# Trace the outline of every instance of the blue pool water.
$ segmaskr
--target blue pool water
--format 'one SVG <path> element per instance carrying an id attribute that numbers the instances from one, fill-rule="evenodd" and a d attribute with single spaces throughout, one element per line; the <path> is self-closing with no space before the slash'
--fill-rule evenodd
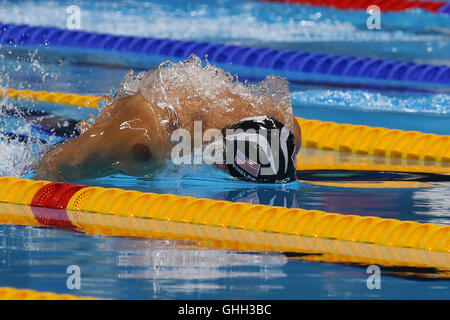
<path id="1" fill-rule="evenodd" d="M 382 266 L 382 290 L 368 290 L 366 265 L 304 261 L 284 252 L 252 252 L 200 247 L 191 241 L 102 236 L 64 229 L 9 225 L 0 225 L 0 287 L 5 286 L 117 299 L 214 299 L 219 298 L 304 299 L 362 298 L 407 299 L 449 299 L 450 295 L 448 278 L 422 276 L 419 269 L 406 275 L 401 269 Z M 239 0 L 130 2 L 126 5 L 104 1 L 1 1 L 0 22 L 65 28 L 68 5 L 77 4 L 82 9 L 82 30 L 119 34 L 221 42 L 430 63 L 450 64 L 450 18 L 417 10 L 407 12 L 382 14 L 383 30 L 370 31 L 365 28 L 366 13 L 356 11 L 351 13 L 334 9 Z M 258 185 L 231 180 L 225 173 L 208 167 L 169 167 L 152 179 L 118 175 L 80 182 L 89 185 L 235 201 L 248 201 L 264 204 L 441 224 L 450 224 L 450 182 L 438 182 L 423 184 L 405 183 L 400 187 L 373 188 L 368 186 L 323 185 L 302 181 L 285 185 Z M 290 85 L 294 114 L 305 118 L 418 131 L 450 135 L 450 95 L 446 93 L 396 92 L 371 89 L 334 88 L 322 85 Z M 128 69 L 126 63 L 112 63 L 126 57 L 119 54 L 103 63 L 90 63 L 89 53 L 14 48 L 5 46 L 0 48 L 0 87 L 103 95 L 113 86 L 118 87 Z M 40 147 L 0 141 L 0 175 L 24 177 L 40 156 Z M 81 120 L 94 110 L 45 103 L 2 99 L 2 106 L 42 110 L 68 118 Z M 36 138 L 49 139 L 24 120 L 1 114 L 0 129 L 31 135 Z M 73 291 L 66 288 L 68 265 L 79 265 L 82 273 L 82 289 Z"/>
<path id="2" fill-rule="evenodd" d="M 368 290 L 366 286 L 366 268 L 326 263 L 318 263 L 287 258 L 283 253 L 276 252 L 268 253 L 238 252 L 189 248 L 185 243 L 166 240 L 152 240 L 91 236 L 53 229 L 12 226 L 0 226 L 0 232 L 2 236 L 0 261 L 4 264 L 0 278 L 0 284 L 56 292 L 75 293 L 66 288 L 66 268 L 70 265 L 80 265 L 82 278 L 81 288 L 75 294 L 117 299 L 301 299 L 412 299 L 421 298 L 425 299 L 448 298 L 448 282 L 440 280 L 425 281 L 396 276 L 387 270 L 383 275 L 381 290 Z"/>

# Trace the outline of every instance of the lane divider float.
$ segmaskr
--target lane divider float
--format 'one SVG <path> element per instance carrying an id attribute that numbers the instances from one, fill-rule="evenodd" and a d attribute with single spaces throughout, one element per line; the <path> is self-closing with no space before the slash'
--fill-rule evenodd
<path id="1" fill-rule="evenodd" d="M 88 297 L 79 297 L 74 295 L 66 294 L 60 294 L 48 292 L 39 292 L 34 290 L 24 289 L 18 289 L 10 287 L 0 287 L 0 300 L 96 300 L 96 298 Z"/>
<path id="2" fill-rule="evenodd" d="M 365 10 L 372 5 L 377 5 L 382 11 L 387 12 L 392 11 L 394 12 L 415 9 L 422 9 L 430 12 L 446 14 L 450 14 L 450 2 L 449 2 L 406 0 L 263 0 L 270 2 L 279 2 L 291 4 L 306 4 L 316 6 L 323 6 L 332 7 L 345 10 Z"/>
<path id="3" fill-rule="evenodd" d="M 345 124 L 297 118 L 302 130 L 302 146 L 310 148 L 362 155 L 368 155 L 378 157 L 399 158 L 432 162 L 441 162 L 450 163 L 450 136 L 446 135 L 430 134 L 414 131 L 409 131 L 361 125 Z"/>
<path id="4" fill-rule="evenodd" d="M 4 97 L 16 99 L 31 100 L 35 101 L 48 102 L 57 104 L 61 104 L 84 107 L 91 108 L 98 108 L 98 103 L 102 97 L 95 96 L 74 94 L 68 93 L 52 92 L 42 91 L 9 89 L 3 90 L 0 87 L 0 97 Z"/>
<path id="5" fill-rule="evenodd" d="M 93 33 L 79 30 L 68 30 L 59 28 L 9 24 L 0 24 L 0 45 L 15 46 L 23 46 L 89 49 L 110 52 L 136 54 L 140 61 L 147 61 L 149 56 L 156 57 L 159 62 L 169 59 L 176 60 L 183 60 L 194 54 L 201 58 L 207 55 L 209 61 L 243 77 L 257 75 L 263 78 L 268 74 L 278 75 L 286 78 L 292 83 L 301 82 L 327 83 L 364 86 L 379 86 L 395 88 L 410 88 L 422 90 L 446 91 L 450 90 L 450 66 L 440 65 L 421 64 L 409 62 L 314 53 L 310 52 L 293 51 L 259 47 L 250 47 L 204 42 L 199 42 Z M 153 58 L 151 65 L 138 65 L 147 68 L 153 66 L 155 62 Z M 97 62 L 102 63 L 103 59 Z"/>
<path id="6" fill-rule="evenodd" d="M 37 208 L 63 209 L 73 211 L 80 211 L 158 220 L 245 230 L 259 232 L 265 232 L 319 238 L 368 243 L 380 245 L 420 249 L 446 252 L 450 252 L 450 227 L 427 223 L 351 215 L 346 215 L 313 210 L 297 209 L 221 201 L 165 194 L 145 193 L 114 188 L 89 187 L 64 183 L 53 183 L 8 177 L 0 177 L 0 202 L 11 203 L 31 206 L 33 212 Z M 72 221 L 63 214 L 61 226 L 73 225 Z"/>
<path id="7" fill-rule="evenodd" d="M 371 171 L 394 172 L 423 173 L 442 174 L 450 174 L 450 162 L 430 162 L 400 158 L 376 157 L 366 155 L 338 152 L 309 148 L 302 148 L 298 156 L 297 163 L 297 170 L 306 171 L 320 171 L 324 170 L 337 171 L 347 170 L 352 171 Z"/>

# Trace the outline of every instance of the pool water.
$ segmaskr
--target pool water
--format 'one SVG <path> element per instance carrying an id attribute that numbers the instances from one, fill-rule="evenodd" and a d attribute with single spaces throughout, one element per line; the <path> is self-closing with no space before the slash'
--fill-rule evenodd
<path id="1" fill-rule="evenodd" d="M 0 225 L 2 271 L 0 279 L 2 285 L 12 285 L 16 287 L 59 292 L 74 293 L 66 287 L 68 265 L 78 265 L 81 269 L 81 290 L 74 290 L 75 294 L 115 299 L 361 299 L 369 298 L 382 299 L 414 299 L 419 298 L 430 299 L 448 298 L 448 281 L 436 279 L 425 280 L 397 274 L 391 270 L 383 270 L 381 290 L 368 290 L 366 284 L 368 276 L 365 267 L 339 264 L 310 262 L 290 258 L 282 252 L 241 252 L 211 249 L 199 249 L 181 241 L 154 239 L 137 239 L 88 235 L 49 228 L 41 228 Z"/>
<path id="2" fill-rule="evenodd" d="M 450 299 L 448 277 L 429 270 L 382 265 L 382 286 L 380 290 L 368 290 L 366 283 L 368 262 L 318 262 L 302 259 L 300 254 L 280 251 L 241 250 L 197 242 L 190 239 L 148 238 L 113 235 L 95 235 L 85 230 L 0 224 L 0 286 L 6 286 L 115 299 L 366 299 Z M 105 1 L 3 1 L 0 5 L 0 22 L 66 28 L 67 6 L 75 3 L 82 9 L 82 30 L 108 33 L 220 42 L 430 63 L 450 64 L 450 18 L 416 10 L 408 12 L 383 14 L 383 30 L 371 31 L 365 28 L 366 12 L 351 13 L 328 8 L 233 0 L 199 1 L 129 1 L 127 5 Z M 259 185 L 232 180 L 227 174 L 207 166 L 169 167 L 153 178 L 137 178 L 119 174 L 80 182 L 89 185 L 272 205 L 440 224 L 450 224 L 450 184 L 448 180 L 431 182 L 403 181 L 397 184 L 384 183 L 389 174 L 337 173 L 312 181 L 306 179 L 285 185 Z M 446 93 L 408 92 L 301 85 L 290 85 L 294 115 L 304 118 L 426 132 L 450 135 L 450 95 Z M 119 53 L 102 63 L 90 63 L 89 52 L 52 51 L 2 46 L 0 50 L 0 87 L 5 88 L 41 90 L 96 95 L 105 95 L 113 85 L 117 88 L 130 66 L 139 71 L 139 67 L 116 62 L 122 57 Z M 42 146 L 38 144 L 7 143 L 0 140 L 0 176 L 25 177 L 42 154 Z M 2 98 L 2 106 L 46 111 L 70 119 L 81 120 L 94 111 L 75 107 Z M 43 135 L 24 119 L 7 115 L 2 111 L 0 127 L 3 131 L 22 133 L 54 143 L 60 139 Z M 66 268 L 75 264 L 81 268 L 81 290 L 68 290 Z M 321 182 L 333 179 L 333 184 Z"/>

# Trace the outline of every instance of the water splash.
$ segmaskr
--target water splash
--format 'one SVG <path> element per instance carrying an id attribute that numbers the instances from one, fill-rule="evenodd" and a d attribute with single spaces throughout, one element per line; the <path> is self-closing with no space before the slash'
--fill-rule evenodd
<path id="1" fill-rule="evenodd" d="M 21 178 L 33 169 L 36 163 L 42 157 L 43 147 L 40 145 L 33 145 L 29 143 L 14 141 L 6 141 L 0 140 L 0 176 L 11 176 Z"/>
<path id="2" fill-rule="evenodd" d="M 36 129 L 33 124 L 25 119 L 25 112 L 21 107 L 22 101 L 5 97 L 0 98 L 0 99 L 0 135 L 5 132 L 9 132 L 26 137 L 37 138 L 35 141 L 20 141 L 13 139 L 0 138 L 0 176 L 5 176 L 24 177 L 29 171 L 33 169 L 47 147 L 39 141 L 39 133 Z M 4 92 L 10 87 L 10 83 L 17 83 L 13 86 L 19 89 L 28 88 L 30 83 L 27 79 L 28 74 L 33 79 L 43 83 L 49 80 L 50 78 L 55 79 L 56 75 L 47 72 L 45 65 L 40 62 L 37 57 L 35 51 L 29 51 L 26 57 L 18 57 L 8 54 L 8 57 L 0 56 L 1 61 L 0 78 L 0 89 Z M 49 143 L 54 142 L 52 139 L 47 139 Z"/>
<path id="3" fill-rule="evenodd" d="M 269 99 L 269 107 L 279 109 L 286 115 L 285 122 L 287 127 L 292 128 L 292 112 L 288 84 L 284 78 L 270 76 L 258 84 L 241 83 L 231 74 L 206 62 L 206 67 L 202 66 L 201 58 L 191 55 L 186 61 L 175 63 L 169 61 L 163 64 L 158 68 L 147 72 L 143 80 L 139 85 L 139 91 L 148 101 L 155 100 L 155 93 L 161 88 L 168 105 L 176 112 L 180 112 L 184 105 L 174 95 L 184 91 L 185 103 L 194 105 L 199 103 L 203 106 L 201 110 L 205 115 L 215 113 L 219 115 L 225 113 L 229 114 L 236 111 L 236 100 L 243 100 L 255 109 L 265 109 Z"/>
<path id="4" fill-rule="evenodd" d="M 31 170 L 32 170 L 37 162 L 41 157 L 46 148 L 46 146 L 37 140 L 33 142 L 29 141 L 20 141 L 13 139 L 8 140 L 0 138 L 0 176 L 6 176 L 23 177 Z M 5 97 L 0 100 L 1 109 L 0 107 L 0 133 L 9 131 L 15 134 L 27 137 L 37 137 L 35 130 L 32 123 L 24 121 L 23 116 L 23 111 Z M 16 116 L 7 115 L 13 110 Z"/>
<path id="5" fill-rule="evenodd" d="M 293 113 L 290 99 L 288 83 L 283 77 L 270 76 L 258 84 L 240 83 L 238 79 L 229 73 L 208 63 L 204 67 L 200 58 L 193 54 L 186 60 L 181 62 L 166 61 L 145 73 L 140 73 L 136 75 L 131 71 L 126 74 L 120 88 L 113 90 L 113 95 L 102 100 L 103 105 L 110 105 L 116 98 L 137 93 L 142 94 L 145 99 L 153 105 L 163 109 L 167 109 L 173 116 L 173 123 L 169 124 L 178 127 L 183 117 L 195 117 L 205 119 L 227 117 L 229 121 L 228 125 L 243 118 L 230 119 L 242 115 L 243 111 L 238 108 L 244 105 L 248 106 L 246 115 L 261 113 L 269 115 L 277 112 L 285 119 L 280 119 L 288 128 L 293 129 Z M 101 112 L 99 116 L 110 116 Z M 164 122 L 168 119 L 159 119 Z M 224 128 L 219 126 L 218 130 Z"/>

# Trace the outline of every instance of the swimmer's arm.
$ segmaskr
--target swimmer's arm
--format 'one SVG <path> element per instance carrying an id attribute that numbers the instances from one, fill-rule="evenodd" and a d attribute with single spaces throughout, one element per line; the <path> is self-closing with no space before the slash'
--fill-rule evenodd
<path id="1" fill-rule="evenodd" d="M 70 141 L 66 142 L 61 145 L 57 146 L 46 154 L 36 169 L 38 179 L 44 179 L 54 181 L 76 181 L 82 179 L 86 179 L 109 175 L 116 171 L 112 165 L 109 153 L 105 148 L 109 143 L 104 137 L 100 135 L 101 132 L 98 127 Z"/>
<path id="2" fill-rule="evenodd" d="M 81 135 L 50 150 L 43 158 L 36 169 L 37 179 L 45 179 L 53 181 L 74 181 L 105 176 L 118 172 L 118 171 L 131 174 L 140 174 L 137 169 L 144 168 L 148 157 L 143 152 L 151 150 L 149 145 L 147 149 L 147 140 L 142 133 L 146 130 L 122 130 L 121 124 L 125 121 L 132 119 L 140 119 L 143 124 L 150 122 L 148 109 L 141 95 L 134 95 L 117 100 L 114 104 L 104 108 L 94 124 Z"/>

